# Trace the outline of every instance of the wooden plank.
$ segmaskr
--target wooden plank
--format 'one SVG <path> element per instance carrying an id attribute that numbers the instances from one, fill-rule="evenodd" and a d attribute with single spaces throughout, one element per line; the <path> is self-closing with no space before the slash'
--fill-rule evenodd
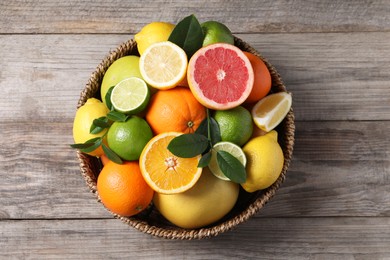
<path id="1" fill-rule="evenodd" d="M 76 152 L 70 148 L 69 144 L 73 143 L 72 132 L 72 123 L 17 123 L 1 124 L 0 129 L 2 140 L 0 159 L 2 163 L 0 167 L 0 175 L 2 180 L 0 186 L 0 219 L 14 218 L 18 219 L 33 218 L 59 218 L 110 217 L 112 216 L 96 201 L 96 197 L 88 189 L 80 172 Z"/>
<path id="2" fill-rule="evenodd" d="M 0 221 L 0 256 L 5 259 L 37 258 L 42 259 L 82 259 L 108 259 L 131 258 L 135 256 L 142 259 L 278 259 L 386 259 L 390 258 L 390 235 L 389 231 L 390 223 L 390 218 L 266 218 L 250 220 L 234 229 L 211 239 L 187 241 L 174 241 L 155 238 L 127 226 L 117 220 L 80 220 Z"/>
<path id="3" fill-rule="evenodd" d="M 204 1 L 189 2 L 184 0 L 166 1 L 144 1 L 140 2 L 126 1 L 94 1 L 93 3 L 74 0 L 62 2 L 47 0 L 38 2 L 30 0 L 28 1 L 1 1 L 0 6 L 0 34 L 12 33 L 123 33 L 128 34 L 137 32 L 146 24 L 152 21 L 166 21 L 176 23 L 187 15 L 195 14 L 201 22 L 209 20 L 216 20 L 224 23 L 236 33 L 289 32 L 329 32 L 374 31 L 390 31 L 390 19 L 388 15 L 390 11 L 390 2 L 385 0 L 372 2 L 361 0 L 346 2 L 341 0 L 325 1 L 272 1 L 244 1 Z"/>
<path id="4" fill-rule="evenodd" d="M 390 120 L 390 92 L 388 91 L 390 75 L 390 33 L 355 33 L 349 34 L 327 33 L 313 34 L 246 34 L 238 35 L 258 50 L 278 69 L 289 91 L 293 92 L 293 105 L 297 120 Z M 109 52 L 131 37 L 126 35 L 0 35 L 0 42 L 2 42 L 0 66 L 0 88 L 4 94 L 0 96 L 0 116 L 3 121 L 25 120 L 46 121 L 60 121 L 64 119 L 71 119 L 74 115 L 79 94 L 90 76 L 100 62 Z"/>
<path id="5" fill-rule="evenodd" d="M 311 217 L 326 216 L 390 216 L 390 140 L 388 136 L 390 129 L 390 121 L 356 121 L 352 122 L 297 122 L 296 143 L 292 162 L 285 182 L 275 196 L 259 213 L 256 217 L 295 216 Z M 71 134 L 72 122 L 32 122 L 28 123 L 8 122 L 0 124 L 0 131 L 3 142 L 0 148 L 0 175 L 2 180 L 0 184 L 0 219 L 97 218 L 113 218 L 89 191 L 80 173 L 75 151 L 70 149 L 68 144 L 73 143 Z"/>
<path id="6" fill-rule="evenodd" d="M 390 196 L 390 140 L 387 133 L 390 129 L 389 121 L 385 122 L 358 122 L 353 123 L 345 122 L 297 122 L 296 143 L 294 149 L 293 160 L 285 182 L 272 201 L 261 212 L 261 216 L 389 216 Z"/>

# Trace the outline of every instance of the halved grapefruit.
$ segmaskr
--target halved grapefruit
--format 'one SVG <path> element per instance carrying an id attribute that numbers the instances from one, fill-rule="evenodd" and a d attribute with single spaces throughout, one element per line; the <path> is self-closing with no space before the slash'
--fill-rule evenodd
<path id="1" fill-rule="evenodd" d="M 243 103 L 247 98 L 251 92 L 254 82 L 254 76 L 253 69 L 249 60 L 243 52 L 238 48 L 230 44 L 222 43 L 218 43 L 209 45 L 200 49 L 192 56 L 188 65 L 187 76 L 188 83 L 193 94 L 197 100 L 207 108 L 218 110 L 226 110 L 237 106 Z"/>

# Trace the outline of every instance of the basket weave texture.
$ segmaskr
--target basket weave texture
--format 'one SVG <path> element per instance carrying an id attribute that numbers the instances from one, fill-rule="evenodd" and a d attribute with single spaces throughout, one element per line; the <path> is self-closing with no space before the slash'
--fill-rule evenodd
<path id="1" fill-rule="evenodd" d="M 155 208 L 152 204 L 146 210 L 135 216 L 131 217 L 126 217 L 117 215 L 111 212 L 118 219 L 140 231 L 158 237 L 170 239 L 180 239 L 184 240 L 210 238 L 232 229 L 244 222 L 257 213 L 275 194 L 285 179 L 287 170 L 291 161 L 293 151 L 295 127 L 293 110 L 291 109 L 284 120 L 276 129 L 278 133 L 278 141 L 282 148 L 284 155 L 284 165 L 281 174 L 275 183 L 268 188 L 264 190 L 251 193 L 244 192 L 241 188 L 238 200 L 234 208 L 222 219 L 216 223 L 206 227 L 198 229 L 185 229 L 177 227 L 165 220 Z M 95 97 L 99 97 L 101 83 L 104 75 L 109 66 L 116 60 L 127 55 L 139 55 L 137 49 L 136 43 L 132 38 L 119 46 L 105 57 L 92 74 L 80 96 L 77 106 L 77 109 L 84 104 L 88 98 Z M 99 196 L 96 189 L 97 177 L 101 169 L 101 163 L 99 159 L 82 153 L 77 150 L 77 155 L 79 160 L 81 173 L 84 178 L 87 185 L 92 193 L 96 195 L 97 200 L 100 202 Z M 241 39 L 235 37 L 235 45 L 242 50 L 247 51 L 260 57 L 265 63 L 271 73 L 272 81 L 271 93 L 283 92 L 287 91 L 279 74 L 273 66 L 253 48 Z"/>

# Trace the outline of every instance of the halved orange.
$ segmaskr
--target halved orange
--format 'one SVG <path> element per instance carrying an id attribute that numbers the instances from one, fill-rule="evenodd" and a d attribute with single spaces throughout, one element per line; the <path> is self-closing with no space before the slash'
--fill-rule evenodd
<path id="1" fill-rule="evenodd" d="M 200 177 L 202 172 L 202 168 L 197 167 L 201 156 L 199 155 L 192 158 L 185 158 L 177 157 L 169 151 L 167 147 L 172 139 L 182 134 L 178 132 L 165 132 L 154 137 L 148 142 L 144 148 L 139 160 L 142 175 L 151 188 L 157 192 L 164 194 L 174 194 L 183 192 L 193 187 Z"/>

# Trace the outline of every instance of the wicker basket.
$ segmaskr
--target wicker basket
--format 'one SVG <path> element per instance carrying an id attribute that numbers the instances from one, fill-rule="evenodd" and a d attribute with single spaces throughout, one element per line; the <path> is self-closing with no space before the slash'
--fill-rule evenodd
<path id="1" fill-rule="evenodd" d="M 292 157 L 295 127 L 294 122 L 294 116 L 292 108 L 285 119 L 276 129 L 278 132 L 278 141 L 282 148 L 285 159 L 282 173 L 275 183 L 267 189 L 252 193 L 248 193 L 241 189 L 238 200 L 234 208 L 222 219 L 216 223 L 206 227 L 198 229 L 184 229 L 175 226 L 163 218 L 153 205 L 136 216 L 130 217 L 125 217 L 117 215 L 113 213 L 114 217 L 119 219 L 142 232 L 150 234 L 154 236 L 170 239 L 200 239 L 212 237 L 232 229 L 258 212 L 274 195 L 284 180 Z M 77 108 L 85 103 L 88 98 L 93 97 L 99 97 L 99 90 L 104 73 L 113 62 L 121 57 L 132 54 L 139 55 L 137 49 L 135 41 L 131 39 L 119 46 L 106 57 L 101 62 L 91 76 L 80 96 Z M 101 163 L 99 159 L 89 156 L 77 151 L 77 155 L 79 159 L 80 163 L 81 172 L 91 192 L 95 194 L 100 203 L 100 199 L 96 191 L 96 183 L 98 174 L 101 169 Z M 286 92 L 286 89 L 279 74 L 274 67 L 261 56 L 256 50 L 240 39 L 235 36 L 235 45 L 241 49 L 252 53 L 262 58 L 271 73 L 272 81 L 271 93 L 282 92 Z"/>

